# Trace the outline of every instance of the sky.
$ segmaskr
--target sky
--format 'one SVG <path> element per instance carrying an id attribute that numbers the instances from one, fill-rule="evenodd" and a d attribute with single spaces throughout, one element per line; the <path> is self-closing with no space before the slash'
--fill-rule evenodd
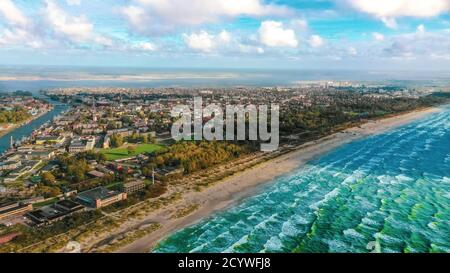
<path id="1" fill-rule="evenodd" d="M 95 66 L 213 68 L 332 69 L 450 70 L 450 0 L 188 0 L 11 0 L 0 0 L 0 65 L 60 65 Z"/>

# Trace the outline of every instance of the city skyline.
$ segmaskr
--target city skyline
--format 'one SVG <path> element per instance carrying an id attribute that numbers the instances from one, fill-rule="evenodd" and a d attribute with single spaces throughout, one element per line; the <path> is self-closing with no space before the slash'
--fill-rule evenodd
<path id="1" fill-rule="evenodd" d="M 180 1 L 176 0 L 89 1 L 79 0 L 53 1 L 22 1 L 0 0 L 0 57 L 4 65 L 94 65 L 135 67 L 209 67 L 226 68 L 230 67 L 253 68 L 376 69 L 427 69 L 447 69 L 450 59 L 448 54 L 450 25 L 450 4 L 449 0 L 414 1 L 400 0 L 396 1 L 340 0 L 293 1 L 289 0 L 272 1 L 256 0 L 227 1 L 211 0 Z"/>

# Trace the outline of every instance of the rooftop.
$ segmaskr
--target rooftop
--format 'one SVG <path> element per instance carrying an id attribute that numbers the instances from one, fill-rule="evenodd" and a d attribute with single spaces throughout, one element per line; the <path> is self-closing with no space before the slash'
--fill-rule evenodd
<path id="1" fill-rule="evenodd" d="M 68 200 L 62 200 L 55 203 L 55 207 L 61 207 L 65 208 L 69 210 L 74 210 L 79 208 L 82 207 L 81 205 L 75 202 Z"/>
<path id="2" fill-rule="evenodd" d="M 94 200 L 101 200 L 109 198 L 118 194 L 118 192 L 109 190 L 103 187 L 98 187 L 81 193 L 79 193 L 78 197 L 80 198 Z"/>
<path id="3" fill-rule="evenodd" d="M 98 177 L 99 178 L 104 177 L 104 173 L 94 170 L 92 172 L 91 170 L 88 174 L 94 177 Z"/>
<path id="4" fill-rule="evenodd" d="M 13 211 L 27 207 L 29 205 L 18 203 L 10 203 L 10 204 L 2 206 L 0 209 L 0 214 L 6 214 Z"/>
<path id="5" fill-rule="evenodd" d="M 45 207 L 28 213 L 28 215 L 29 215 L 33 217 L 39 221 L 53 220 L 64 215 L 64 213 L 53 208 L 49 207 Z"/>

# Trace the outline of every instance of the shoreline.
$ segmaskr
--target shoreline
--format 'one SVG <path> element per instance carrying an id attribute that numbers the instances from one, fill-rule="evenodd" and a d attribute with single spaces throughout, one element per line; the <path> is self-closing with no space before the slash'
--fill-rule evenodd
<path id="1" fill-rule="evenodd" d="M 152 249 L 162 240 L 173 233 L 186 227 L 192 225 L 249 197 L 260 191 L 275 181 L 277 177 L 287 175 L 310 161 L 331 151 L 338 147 L 356 140 L 381 133 L 402 126 L 431 114 L 442 110 L 438 106 L 429 108 L 420 109 L 397 115 L 375 120 L 370 120 L 363 124 L 301 145 L 292 151 L 233 175 L 211 186 L 200 192 L 189 191 L 184 194 L 179 202 L 153 212 L 146 216 L 144 222 L 152 222 L 159 223 L 161 227 L 149 234 L 119 249 L 115 252 L 124 253 L 147 253 Z M 193 212 L 183 217 L 175 218 L 171 217 L 172 213 L 178 209 L 190 206 L 199 206 Z"/>
<path id="2" fill-rule="evenodd" d="M 0 132 L 0 137 L 2 137 L 15 131 L 15 130 L 27 125 L 34 121 L 34 120 L 38 119 L 48 113 L 53 110 L 53 107 L 51 107 L 51 108 L 34 116 L 33 116 L 26 120 L 22 122 L 17 124 L 12 124 L 14 125 L 5 130 Z"/>

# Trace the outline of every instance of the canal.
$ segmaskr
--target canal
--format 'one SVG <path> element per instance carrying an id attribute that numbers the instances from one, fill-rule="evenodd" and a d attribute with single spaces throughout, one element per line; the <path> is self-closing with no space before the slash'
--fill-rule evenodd
<path id="1" fill-rule="evenodd" d="M 20 127 L 1 137 L 0 138 L 0 155 L 6 151 L 10 148 L 10 140 L 12 136 L 15 141 L 20 141 L 23 137 L 28 137 L 32 134 L 34 130 L 38 129 L 42 125 L 53 120 L 53 118 L 59 115 L 69 109 L 68 105 L 52 100 L 47 97 L 41 95 L 35 96 L 45 100 L 52 104 L 53 104 L 54 108 L 50 111 L 44 115 Z"/>

